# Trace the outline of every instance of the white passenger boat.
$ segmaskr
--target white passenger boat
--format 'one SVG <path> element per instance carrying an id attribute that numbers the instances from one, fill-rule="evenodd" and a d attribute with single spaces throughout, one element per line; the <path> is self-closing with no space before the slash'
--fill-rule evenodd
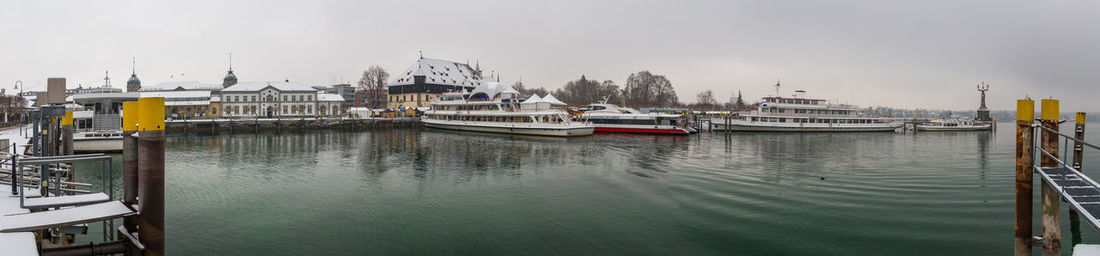
<path id="1" fill-rule="evenodd" d="M 919 131 L 985 131 L 991 129 L 992 125 L 988 123 L 980 123 L 969 120 L 932 120 L 931 122 L 916 125 L 916 129 Z"/>
<path id="2" fill-rule="evenodd" d="M 894 131 L 903 126 L 904 122 L 894 118 L 870 117 L 861 115 L 859 110 L 856 106 L 828 104 L 825 99 L 814 99 L 805 97 L 805 91 L 797 90 L 792 97 L 764 97 L 762 102 L 756 110 L 741 114 L 735 119 L 715 118 L 711 120 L 712 130 L 751 131 L 832 132 L 855 132 Z"/>
<path id="3" fill-rule="evenodd" d="M 643 113 L 631 108 L 620 107 L 613 104 L 600 103 L 596 104 L 591 104 L 585 109 L 579 119 L 590 122 L 595 126 L 595 132 L 626 133 L 665 134 L 682 135 L 687 135 L 693 132 L 681 123 L 681 116 L 677 115 L 661 113 Z"/>
<path id="4" fill-rule="evenodd" d="M 554 107 L 566 105 L 551 95 L 541 98 L 536 95 L 525 100 L 520 97 L 519 92 L 508 86 L 495 82 L 485 82 L 468 93 L 457 92 L 447 93 L 431 101 L 431 107 L 420 120 L 426 127 L 442 129 L 512 134 L 568 137 L 592 135 L 595 127 L 587 122 L 572 121 L 567 111 Z"/>

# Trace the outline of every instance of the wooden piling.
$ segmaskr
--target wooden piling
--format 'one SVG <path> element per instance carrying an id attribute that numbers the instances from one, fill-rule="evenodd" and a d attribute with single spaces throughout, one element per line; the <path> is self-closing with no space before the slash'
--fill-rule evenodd
<path id="1" fill-rule="evenodd" d="M 133 136 L 137 130 L 138 118 L 140 114 L 140 106 L 138 102 L 123 102 L 122 135 L 123 148 L 122 157 L 123 195 L 122 202 L 137 209 L 138 183 L 138 138 Z M 129 216 L 124 218 L 123 225 L 128 232 L 133 232 L 137 231 L 139 221 L 138 216 Z M 128 255 L 138 255 L 132 252 Z"/>
<path id="2" fill-rule="evenodd" d="M 1032 256 L 1032 245 L 1033 191 L 1032 150 L 1033 146 L 1032 131 L 1031 125 L 1034 118 L 1034 103 L 1031 99 L 1017 100 L 1016 160 L 1016 183 L 1015 222 L 1014 251 L 1016 256 Z"/>
<path id="3" fill-rule="evenodd" d="M 138 194 L 140 211 L 138 232 L 140 242 L 146 246 L 145 255 L 152 256 L 160 256 L 165 254 L 164 231 L 164 211 L 165 207 L 164 198 L 164 158 L 165 154 L 164 111 L 164 98 L 160 97 L 153 98 L 143 98 L 139 100 L 140 107 L 138 123 Z"/>
<path id="4" fill-rule="evenodd" d="M 1047 182 L 1042 182 L 1041 197 L 1041 215 L 1043 256 L 1061 255 L 1060 210 L 1060 193 L 1054 189 L 1052 185 Z M 1041 167 L 1057 167 L 1058 164 L 1056 160 L 1059 155 L 1058 135 L 1054 132 L 1048 131 L 1044 129 L 1041 134 L 1041 145 L 1043 150 L 1047 152 L 1052 156 L 1040 155 L 1040 163 Z M 1040 101 L 1042 106 L 1041 113 L 1041 125 L 1054 131 L 1058 131 L 1059 113 L 1059 104 L 1058 100 L 1052 99 L 1044 99 Z"/>

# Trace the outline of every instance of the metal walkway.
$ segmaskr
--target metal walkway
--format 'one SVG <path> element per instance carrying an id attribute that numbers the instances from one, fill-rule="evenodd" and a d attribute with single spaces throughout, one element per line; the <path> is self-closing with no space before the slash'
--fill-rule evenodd
<path id="1" fill-rule="evenodd" d="M 1044 168 L 1036 167 L 1036 170 L 1053 188 L 1061 193 L 1061 197 L 1073 207 L 1077 211 L 1096 229 L 1100 229 L 1100 222 L 1097 218 L 1100 214 L 1100 185 L 1086 176 L 1082 175 L 1075 170 L 1063 166 L 1057 167 Z"/>

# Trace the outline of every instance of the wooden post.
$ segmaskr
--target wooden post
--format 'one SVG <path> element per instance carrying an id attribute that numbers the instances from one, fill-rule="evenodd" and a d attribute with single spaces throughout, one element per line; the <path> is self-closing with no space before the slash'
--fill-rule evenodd
<path id="1" fill-rule="evenodd" d="M 150 256 L 159 256 L 165 254 L 164 217 L 165 212 L 164 161 L 165 152 L 164 113 L 164 98 L 160 97 L 139 99 L 140 109 L 138 123 L 138 202 L 140 211 L 138 232 L 140 242 L 146 246 L 145 255 Z"/>
<path id="2" fill-rule="evenodd" d="M 140 107 L 139 103 L 135 101 L 133 102 L 123 102 L 122 136 L 123 146 L 122 160 L 123 192 L 123 203 L 134 208 L 138 207 L 138 138 L 133 136 L 137 129 Z M 123 225 L 128 232 L 132 233 L 138 231 L 139 216 L 128 216 L 124 218 Z M 134 246 L 127 255 L 130 256 L 141 255 Z"/>
<path id="3" fill-rule="evenodd" d="M 1034 119 L 1034 103 L 1031 99 L 1017 100 L 1016 160 L 1015 209 L 1015 256 L 1032 256 L 1032 249 L 1033 187 L 1032 154 L 1033 142 L 1031 125 Z"/>
<path id="4" fill-rule="evenodd" d="M 1060 210 L 1060 193 L 1052 187 L 1052 185 L 1044 181 L 1041 190 L 1041 215 L 1043 256 L 1061 255 Z M 1049 157 L 1044 154 L 1038 154 L 1041 160 L 1040 167 L 1058 167 L 1057 158 L 1059 155 L 1058 150 L 1059 148 L 1058 135 L 1044 129 L 1041 136 L 1041 145 L 1043 150 L 1049 153 L 1053 157 Z M 1054 99 L 1044 99 L 1040 101 L 1042 106 L 1041 113 L 1041 125 L 1054 131 L 1058 131 L 1059 107 L 1059 101 Z"/>

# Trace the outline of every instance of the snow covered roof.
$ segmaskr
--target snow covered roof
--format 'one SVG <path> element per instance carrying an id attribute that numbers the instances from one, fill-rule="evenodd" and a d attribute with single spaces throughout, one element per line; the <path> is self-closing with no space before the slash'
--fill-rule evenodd
<path id="1" fill-rule="evenodd" d="M 532 96 L 528 98 L 524 101 L 521 103 L 536 103 L 541 101 L 541 96 L 540 98 L 537 94 L 533 94 Z"/>
<path id="2" fill-rule="evenodd" d="M 140 98 L 159 97 L 165 97 L 166 101 L 172 98 L 183 98 L 206 97 L 211 97 L 211 91 L 154 91 L 152 92 L 140 92 Z"/>
<path id="3" fill-rule="evenodd" d="M 186 90 L 221 90 L 223 86 L 219 84 L 204 84 L 197 81 L 175 81 L 173 82 L 162 82 L 158 84 L 153 86 L 142 87 L 138 90 L 141 92 L 150 91 L 163 91 Z"/>
<path id="4" fill-rule="evenodd" d="M 318 101 L 327 102 L 334 102 L 332 101 L 338 102 L 342 102 L 346 100 L 340 95 L 336 94 L 319 94 L 317 95 L 317 99 Z"/>
<path id="5" fill-rule="evenodd" d="M 414 76 L 425 76 L 424 83 L 456 86 L 475 87 L 482 84 L 480 74 L 468 65 L 444 60 L 425 58 L 420 58 L 404 72 L 398 74 L 389 86 L 393 86 L 415 84 Z"/>
<path id="6" fill-rule="evenodd" d="M 280 91 L 292 91 L 315 92 L 316 90 L 309 86 L 300 83 L 279 81 L 277 82 L 243 82 L 233 85 L 222 90 L 224 92 L 247 92 L 258 91 L 270 86 Z"/>
<path id="7" fill-rule="evenodd" d="M 177 106 L 200 105 L 209 105 L 211 96 L 211 91 L 157 91 L 153 92 L 141 92 L 141 98 L 158 97 L 163 97 L 165 100 L 165 106 Z"/>
<path id="8" fill-rule="evenodd" d="M 542 101 L 547 102 L 553 105 L 567 105 L 567 104 L 557 99 L 551 94 L 547 94 L 547 96 L 542 99 Z"/>

